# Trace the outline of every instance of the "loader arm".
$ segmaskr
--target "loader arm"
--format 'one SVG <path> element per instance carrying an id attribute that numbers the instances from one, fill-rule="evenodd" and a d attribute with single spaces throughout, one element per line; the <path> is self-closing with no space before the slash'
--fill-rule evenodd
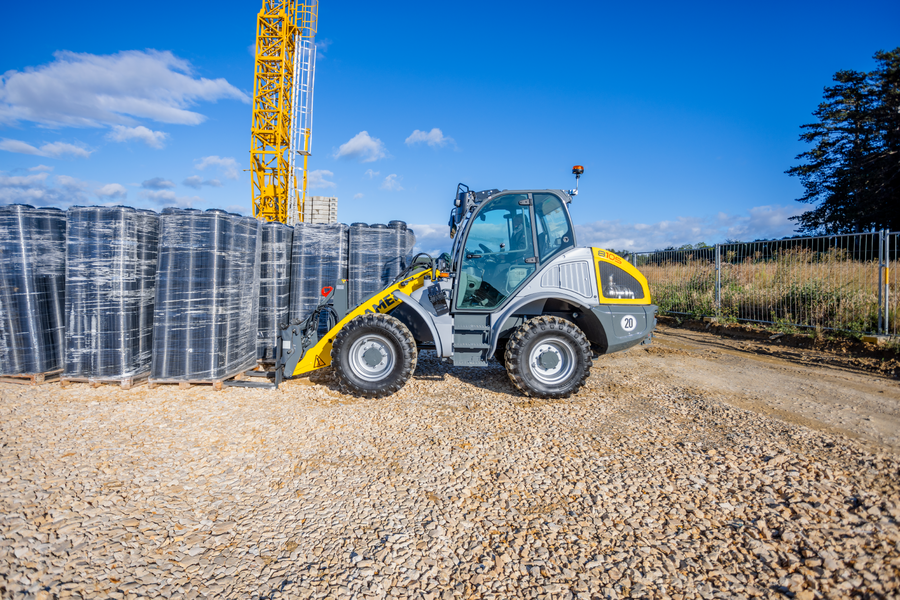
<path id="1" fill-rule="evenodd" d="M 428 268 L 414 273 L 371 297 L 349 312 L 333 327 L 308 348 L 303 348 L 303 325 L 292 325 L 282 330 L 280 354 L 278 369 L 283 371 L 283 377 L 297 376 L 331 365 L 331 352 L 333 341 L 342 328 L 354 319 L 365 314 L 388 313 L 401 304 L 406 296 L 424 286 L 426 281 L 431 279 L 433 274 L 432 269 Z M 447 273 L 437 273 L 438 277 L 446 277 Z"/>

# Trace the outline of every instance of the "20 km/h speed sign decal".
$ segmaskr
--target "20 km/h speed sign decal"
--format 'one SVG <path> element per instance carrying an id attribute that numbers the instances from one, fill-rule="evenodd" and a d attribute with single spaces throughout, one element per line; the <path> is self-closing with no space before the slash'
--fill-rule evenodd
<path id="1" fill-rule="evenodd" d="M 631 332 L 635 329 L 637 325 L 637 321 L 635 317 L 631 315 L 627 315 L 621 318 L 621 328 L 626 332 Z"/>

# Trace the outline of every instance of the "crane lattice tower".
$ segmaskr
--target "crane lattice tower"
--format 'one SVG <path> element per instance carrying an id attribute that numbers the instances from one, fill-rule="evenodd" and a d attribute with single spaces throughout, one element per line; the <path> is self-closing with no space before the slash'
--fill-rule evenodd
<path id="1" fill-rule="evenodd" d="M 302 221 L 307 188 L 307 170 L 311 147 L 311 139 L 318 0 L 265 0 L 258 15 L 257 29 L 251 149 L 252 202 L 254 217 L 293 225 Z"/>

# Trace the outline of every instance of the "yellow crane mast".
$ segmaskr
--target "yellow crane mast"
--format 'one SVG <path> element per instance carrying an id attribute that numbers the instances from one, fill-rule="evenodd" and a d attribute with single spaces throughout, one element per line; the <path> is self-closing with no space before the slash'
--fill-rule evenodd
<path id="1" fill-rule="evenodd" d="M 311 150 L 312 109 L 315 63 L 315 38 L 317 27 L 318 0 L 264 0 L 257 19 L 256 50 L 251 144 L 252 200 L 253 213 L 256 218 L 293 225 L 303 221 L 303 210 L 306 199 L 308 158 Z"/>

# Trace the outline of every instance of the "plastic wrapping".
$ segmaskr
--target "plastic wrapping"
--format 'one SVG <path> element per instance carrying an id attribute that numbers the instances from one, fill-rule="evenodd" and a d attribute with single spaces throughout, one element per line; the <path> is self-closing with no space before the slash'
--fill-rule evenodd
<path id="1" fill-rule="evenodd" d="M 377 224 L 369 226 L 361 223 L 354 223 L 350 228 L 349 274 L 350 284 L 350 306 L 357 306 L 365 300 L 393 283 L 399 274 L 408 266 L 415 240 L 415 234 L 401 221 L 391 221 L 390 225 Z"/>
<path id="2" fill-rule="evenodd" d="M 65 322 L 65 359 L 64 376 L 76 378 L 123 379 L 146 373 L 150 370 L 159 232 L 159 217 L 155 212 L 124 207 L 72 207 L 67 211 Z"/>
<path id="3" fill-rule="evenodd" d="M 257 358 L 265 362 L 275 362 L 277 339 L 280 324 L 286 324 L 290 321 L 291 261 L 293 229 L 280 223 L 266 222 L 261 225 L 261 238 L 259 320 L 257 346 Z"/>
<path id="4" fill-rule="evenodd" d="M 253 218 L 235 215 L 218 210 L 202 211 L 166 208 L 161 213 L 160 241 L 153 337 L 152 381 L 220 381 L 255 365 L 259 319 L 260 222 Z"/>
<path id="5" fill-rule="evenodd" d="M 45 208 L 40 209 L 27 205 L 0 206 L 0 375 L 12 375 L 45 373 L 61 369 L 63 365 L 65 290 L 65 242 L 66 226 L 65 213 L 59 209 Z"/>
<path id="6" fill-rule="evenodd" d="M 322 288 L 336 285 L 339 281 L 348 277 L 348 227 L 343 224 L 311 224 L 301 223 L 294 227 L 292 252 L 290 319 L 304 319 L 314 310 L 322 298 Z"/>

